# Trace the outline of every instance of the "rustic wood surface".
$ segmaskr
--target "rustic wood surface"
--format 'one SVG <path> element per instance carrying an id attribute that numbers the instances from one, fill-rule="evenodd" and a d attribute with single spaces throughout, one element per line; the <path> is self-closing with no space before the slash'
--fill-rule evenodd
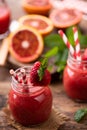
<path id="1" fill-rule="evenodd" d="M 50 84 L 52 85 L 50 86 L 52 90 L 53 96 L 53 105 L 55 108 L 57 110 L 64 114 L 65 116 L 69 118 L 69 120 L 64 123 L 64 124 L 60 126 L 58 130 L 87 130 L 87 117 L 84 118 L 80 123 L 76 123 L 74 120 L 74 115 L 75 113 L 78 109 L 87 107 L 87 103 L 78 103 L 72 100 L 68 97 L 67 96 L 64 90 L 63 86 L 62 81 L 54 84 Z M 0 67 L 0 111 L 5 105 L 6 107 L 8 95 L 9 94 L 11 78 L 9 73 L 9 69 L 13 67 L 11 64 L 5 63 L 7 64 L 3 67 Z M 21 5 L 21 0 L 16 1 L 14 0 L 6 0 L 11 10 L 11 15 L 12 19 L 17 19 L 24 14 L 26 14 L 22 8 Z M 6 125 L 6 120 L 4 118 L 2 119 L 2 113 L 0 113 L 0 118 L 3 122 L 3 127 L 4 128 L 0 127 L 0 130 L 16 130 L 16 129 L 8 125 Z"/>

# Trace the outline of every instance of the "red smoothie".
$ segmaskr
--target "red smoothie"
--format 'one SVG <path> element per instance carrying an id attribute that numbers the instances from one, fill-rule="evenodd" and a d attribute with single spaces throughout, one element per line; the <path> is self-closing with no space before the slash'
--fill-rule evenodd
<path id="1" fill-rule="evenodd" d="M 10 21 L 10 11 L 7 6 L 0 6 L 0 34 L 1 34 L 5 33 L 8 29 Z"/>
<path id="2" fill-rule="evenodd" d="M 80 101 L 78 100 L 83 101 L 87 101 L 87 60 L 82 60 L 84 59 L 83 57 L 81 61 L 77 61 L 76 59 L 71 56 L 71 55 L 70 53 L 67 61 L 67 66 L 65 68 L 63 78 L 63 82 L 65 90 L 68 96 L 75 100 Z"/>
<path id="3" fill-rule="evenodd" d="M 13 78 L 12 85 L 9 95 L 9 104 L 11 112 L 15 120 L 25 126 L 34 125 L 39 124 L 45 121 L 49 118 L 51 112 L 52 104 L 52 94 L 50 88 L 47 86 L 32 86 L 32 84 L 30 83 L 26 84 L 28 85 L 23 85 L 23 86 L 20 84 L 15 82 L 15 81 Z M 24 91 L 25 87 L 27 87 L 26 91 Z"/>

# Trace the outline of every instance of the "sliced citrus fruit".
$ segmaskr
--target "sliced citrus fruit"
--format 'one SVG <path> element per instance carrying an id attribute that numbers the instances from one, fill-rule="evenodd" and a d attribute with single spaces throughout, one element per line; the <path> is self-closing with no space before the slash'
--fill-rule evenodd
<path id="1" fill-rule="evenodd" d="M 53 23 L 55 27 L 61 28 L 65 28 L 76 24 L 80 22 L 82 18 L 82 13 L 79 11 L 75 9 L 70 9 L 66 8 L 64 9 L 55 9 L 51 11 L 49 16 Z"/>
<path id="2" fill-rule="evenodd" d="M 53 30 L 53 25 L 52 21 L 48 18 L 44 16 L 40 15 L 36 15 L 32 14 L 33 15 L 28 15 L 22 16 L 19 20 L 19 22 L 23 24 L 24 25 L 31 26 L 37 29 L 40 33 L 40 34 L 45 35 L 49 33 Z"/>
<path id="3" fill-rule="evenodd" d="M 39 33 L 38 31 L 31 27 L 28 27 L 22 26 L 14 32 L 11 33 L 9 37 L 9 51 L 11 54 L 17 61 L 25 63 L 34 61 L 35 60 L 40 56 L 43 50 L 44 46 L 42 37 Z"/>
<path id="4" fill-rule="evenodd" d="M 37 14 L 47 15 L 49 11 L 51 8 L 51 3 L 50 5 L 49 0 L 23 0 L 22 7 L 23 5 L 24 10 L 28 12 L 28 13 L 32 13 Z"/>

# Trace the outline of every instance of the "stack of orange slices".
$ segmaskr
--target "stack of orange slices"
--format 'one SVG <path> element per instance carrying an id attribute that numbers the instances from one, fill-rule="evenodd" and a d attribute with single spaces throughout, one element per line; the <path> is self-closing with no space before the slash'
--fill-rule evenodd
<path id="1" fill-rule="evenodd" d="M 19 27 L 9 35 L 9 51 L 12 57 L 14 57 L 15 60 L 23 63 L 29 63 L 34 61 L 38 58 L 39 58 L 43 51 L 44 47 L 43 37 L 42 36 L 47 34 L 51 32 L 53 29 L 53 25 L 50 19 L 45 16 L 37 15 L 24 15 L 26 16 L 22 16 L 19 20 Z"/>

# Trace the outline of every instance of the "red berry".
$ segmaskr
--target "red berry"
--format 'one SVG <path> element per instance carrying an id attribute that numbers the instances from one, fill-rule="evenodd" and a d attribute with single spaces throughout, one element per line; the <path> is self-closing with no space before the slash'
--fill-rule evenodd
<path id="1" fill-rule="evenodd" d="M 49 71 L 47 70 L 45 70 L 45 73 L 41 82 L 42 84 L 46 85 L 50 84 L 51 80 L 51 75 Z"/>
<path id="2" fill-rule="evenodd" d="M 35 86 L 45 86 L 49 84 L 50 84 L 51 80 L 51 76 L 50 72 L 46 69 L 44 72 L 44 73 L 43 77 L 41 81 L 39 80 L 38 71 L 41 65 L 41 63 L 40 62 L 36 62 L 31 70 L 30 75 L 30 82 Z"/>
<path id="3" fill-rule="evenodd" d="M 87 60 L 87 48 L 86 48 L 82 56 L 82 60 Z"/>

